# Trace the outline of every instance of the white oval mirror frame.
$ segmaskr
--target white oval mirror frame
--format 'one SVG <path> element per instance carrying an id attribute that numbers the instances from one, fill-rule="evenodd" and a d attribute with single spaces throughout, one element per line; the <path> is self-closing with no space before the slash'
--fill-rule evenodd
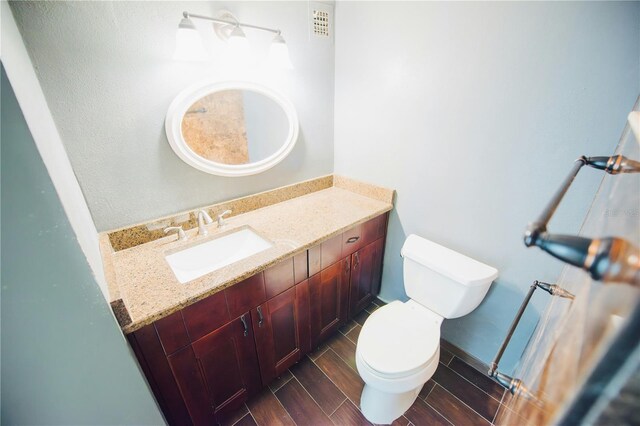
<path id="1" fill-rule="evenodd" d="M 299 124 L 296 110 L 292 103 L 283 95 L 265 86 L 250 82 L 234 81 L 199 83 L 189 87 L 178 94 L 169 107 L 165 121 L 165 130 L 170 146 L 180 159 L 191 166 L 204 172 L 221 176 L 245 176 L 264 172 L 282 161 L 291 151 L 297 142 L 299 130 Z M 190 148 L 184 139 L 181 126 L 184 115 L 194 103 L 205 96 L 225 90 L 246 90 L 259 93 L 269 98 L 278 104 L 283 110 L 288 120 L 288 127 L 287 136 L 281 147 L 274 153 L 259 161 L 245 164 L 236 165 L 220 163 L 201 157 Z"/>

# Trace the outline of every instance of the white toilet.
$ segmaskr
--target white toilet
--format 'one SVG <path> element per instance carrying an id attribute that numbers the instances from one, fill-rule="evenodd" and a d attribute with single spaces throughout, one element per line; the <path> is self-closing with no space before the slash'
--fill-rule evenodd
<path id="1" fill-rule="evenodd" d="M 406 302 L 394 301 L 375 311 L 365 322 L 358 339 L 356 351 L 356 362 L 359 373 L 365 383 L 361 399 L 361 411 L 370 422 L 378 424 L 389 424 L 402 415 L 414 402 L 423 386 L 435 372 L 439 361 L 440 327 L 444 318 L 455 318 L 468 314 L 480 304 L 498 273 L 496 269 L 447 248 L 415 235 L 409 235 L 402 248 L 404 282 L 405 290 L 410 300 Z"/>

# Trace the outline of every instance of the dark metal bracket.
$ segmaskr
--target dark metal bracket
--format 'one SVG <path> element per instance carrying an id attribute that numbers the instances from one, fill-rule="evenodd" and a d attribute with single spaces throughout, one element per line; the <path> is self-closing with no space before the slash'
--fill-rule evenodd
<path id="1" fill-rule="evenodd" d="M 514 395 L 519 395 L 535 402 L 539 405 L 543 403 L 524 385 L 520 379 L 511 377 L 498 371 L 498 365 L 528 304 L 532 297 L 535 290 L 539 288 L 545 291 L 551 295 L 574 300 L 574 295 L 566 290 L 556 285 L 535 280 L 531 285 L 512 323 L 504 340 L 491 364 L 488 372 L 488 376 L 495 378 L 497 382 Z"/>
<path id="2" fill-rule="evenodd" d="M 570 235 L 551 234 L 547 232 L 547 225 L 581 168 L 586 165 L 606 172 L 613 175 L 624 173 L 640 173 L 640 162 L 629 159 L 621 155 L 607 157 L 579 157 L 570 172 L 536 221 L 529 224 L 526 229 L 524 237 L 524 242 L 527 247 L 536 246 L 562 261 L 581 268 L 588 272 L 594 280 L 608 282 L 620 282 L 640 286 L 640 249 L 622 238 L 616 237 L 595 238 L 593 239 Z"/>

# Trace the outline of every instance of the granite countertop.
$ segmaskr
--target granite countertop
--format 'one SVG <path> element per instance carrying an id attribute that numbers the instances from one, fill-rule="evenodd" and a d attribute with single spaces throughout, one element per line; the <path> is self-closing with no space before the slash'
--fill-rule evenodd
<path id="1" fill-rule="evenodd" d="M 226 227 L 218 229 L 216 223 L 206 226 L 210 234 L 199 237 L 197 229 L 186 230 L 187 241 L 178 241 L 176 234 L 121 251 L 106 250 L 108 239 L 106 233 L 100 235 L 106 274 L 111 291 L 112 307 L 115 299 L 121 299 L 131 321 L 121 326 L 124 332 L 129 333 L 226 288 L 340 233 L 357 224 L 368 220 L 392 209 L 392 204 L 362 195 L 344 188 L 335 186 L 228 218 Z M 248 226 L 259 235 L 273 243 L 273 247 L 230 265 L 183 284 L 179 283 L 165 259 L 165 255 L 218 237 Z"/>

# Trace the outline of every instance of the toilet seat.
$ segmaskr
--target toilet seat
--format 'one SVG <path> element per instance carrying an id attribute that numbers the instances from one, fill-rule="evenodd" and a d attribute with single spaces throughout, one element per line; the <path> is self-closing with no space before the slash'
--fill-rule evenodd
<path id="1" fill-rule="evenodd" d="M 361 359 L 376 374 L 384 378 L 397 378 L 411 375 L 425 368 L 439 352 L 440 336 L 440 328 L 443 318 L 416 302 L 411 300 L 405 303 L 398 301 L 393 302 L 378 309 L 367 319 L 361 331 L 357 345 L 358 351 Z"/>

